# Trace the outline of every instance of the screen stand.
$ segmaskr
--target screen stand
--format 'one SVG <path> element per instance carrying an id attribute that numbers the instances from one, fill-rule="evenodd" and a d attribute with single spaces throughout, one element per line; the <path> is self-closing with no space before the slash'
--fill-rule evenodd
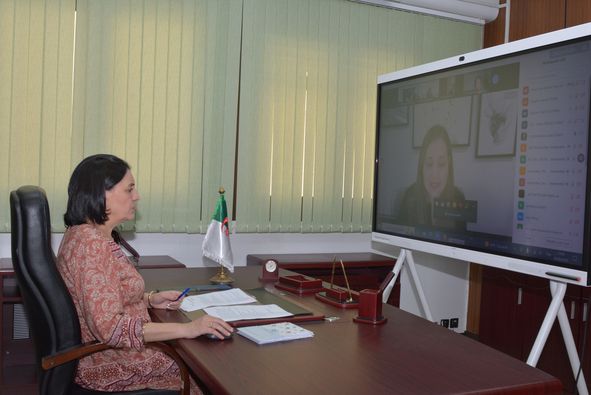
<path id="1" fill-rule="evenodd" d="M 558 318 L 559 323 L 573 373 L 576 379 L 579 370 L 580 362 L 564 305 L 563 300 L 566 292 L 567 284 L 550 280 L 550 289 L 552 296 L 552 300 L 543 321 L 527 361 L 529 365 L 535 367 L 538 362 L 544 346 L 556 318 Z M 577 384 L 578 393 L 582 395 L 589 395 L 582 369 Z"/>
<path id="2" fill-rule="evenodd" d="M 385 303 L 387 302 L 394 285 L 402 268 L 403 264 L 406 264 L 410 272 L 410 278 L 416 288 L 425 317 L 429 321 L 433 322 L 433 318 L 422 287 L 415 265 L 411 250 L 401 249 L 398 257 L 392 271 L 394 275 L 386 287 L 383 294 L 382 302 Z"/>

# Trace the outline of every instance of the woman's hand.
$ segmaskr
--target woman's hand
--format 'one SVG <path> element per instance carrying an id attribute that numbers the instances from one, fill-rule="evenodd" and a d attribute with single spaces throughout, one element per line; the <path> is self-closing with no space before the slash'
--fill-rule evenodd
<path id="1" fill-rule="evenodd" d="M 186 338 L 194 338 L 206 334 L 211 334 L 221 339 L 231 335 L 234 330 L 231 326 L 222 319 L 208 315 L 204 315 L 190 322 L 182 324 L 161 324 L 147 323 L 144 327 L 146 341 L 154 341 L 174 339 L 179 337 Z M 182 293 L 178 291 L 171 290 L 167 291 L 156 292 L 148 294 L 147 303 L 153 308 L 161 309 L 176 310 L 180 307 L 183 297 L 176 301 Z M 161 328 L 167 325 L 175 325 L 176 329 L 159 330 L 155 332 L 153 327 Z"/>
<path id="2" fill-rule="evenodd" d="M 181 292 L 173 290 L 169 290 L 150 294 L 149 299 L 149 304 L 153 308 L 159 309 L 176 310 L 179 308 L 183 298 L 176 300 L 181 294 Z"/>
<path id="3" fill-rule="evenodd" d="M 228 323 L 221 319 L 213 316 L 208 315 L 204 315 L 186 324 L 189 326 L 189 332 L 188 337 L 191 338 L 206 334 L 212 334 L 221 339 L 231 335 L 234 330 Z"/>
<path id="4" fill-rule="evenodd" d="M 143 327 L 144 337 L 144 342 L 163 341 L 174 339 L 185 338 L 190 339 L 206 334 L 212 334 L 220 339 L 230 335 L 233 331 L 232 327 L 222 319 L 208 315 L 204 315 L 192 321 L 185 323 L 172 322 L 164 323 L 146 322 Z"/>

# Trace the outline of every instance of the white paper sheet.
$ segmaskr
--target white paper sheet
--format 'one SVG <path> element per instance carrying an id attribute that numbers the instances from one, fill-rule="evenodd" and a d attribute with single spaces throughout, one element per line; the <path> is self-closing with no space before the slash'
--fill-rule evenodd
<path id="1" fill-rule="evenodd" d="M 191 312 L 213 306 L 222 306 L 246 304 L 256 302 L 255 298 L 247 294 L 240 289 L 235 288 L 230 290 L 213 292 L 205 294 L 189 296 L 183 299 L 180 308 L 187 312 Z"/>
<path id="2" fill-rule="evenodd" d="M 237 306 L 228 306 L 212 307 L 204 309 L 206 313 L 212 316 L 218 317 L 228 322 L 233 321 L 251 319 L 255 319 L 274 318 L 291 316 L 294 315 L 274 304 L 270 304 L 268 305 L 259 305 Z"/>

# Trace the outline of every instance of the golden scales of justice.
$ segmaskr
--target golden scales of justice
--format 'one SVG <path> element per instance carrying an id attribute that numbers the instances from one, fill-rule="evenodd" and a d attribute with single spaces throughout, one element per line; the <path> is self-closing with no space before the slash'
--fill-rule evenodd
<path id="1" fill-rule="evenodd" d="M 333 261 L 331 275 L 330 288 L 325 288 L 324 291 L 316 293 L 315 296 L 318 300 L 334 306 L 347 309 L 352 308 L 357 308 L 359 304 L 359 296 L 357 292 L 352 292 L 349 283 L 343 261 L 340 259 L 340 264 L 346 286 L 346 290 L 341 288 L 336 288 L 334 285 L 335 268 L 337 259 L 335 255 Z"/>

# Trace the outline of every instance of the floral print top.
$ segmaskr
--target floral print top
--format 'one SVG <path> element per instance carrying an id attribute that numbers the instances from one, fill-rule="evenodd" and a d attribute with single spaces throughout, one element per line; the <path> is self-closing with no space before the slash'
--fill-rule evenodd
<path id="1" fill-rule="evenodd" d="M 111 239 L 106 237 L 92 225 L 83 224 L 68 228 L 61 243 L 57 258 L 58 268 L 73 299 L 79 318 L 83 342 L 98 340 L 115 347 L 80 359 L 75 381 L 82 387 L 105 391 L 127 391 L 145 388 L 155 388 L 178 389 L 180 385 L 179 369 L 172 359 L 157 350 L 144 346 L 143 325 L 151 320 L 144 302 L 144 280 L 116 243 Z"/>

